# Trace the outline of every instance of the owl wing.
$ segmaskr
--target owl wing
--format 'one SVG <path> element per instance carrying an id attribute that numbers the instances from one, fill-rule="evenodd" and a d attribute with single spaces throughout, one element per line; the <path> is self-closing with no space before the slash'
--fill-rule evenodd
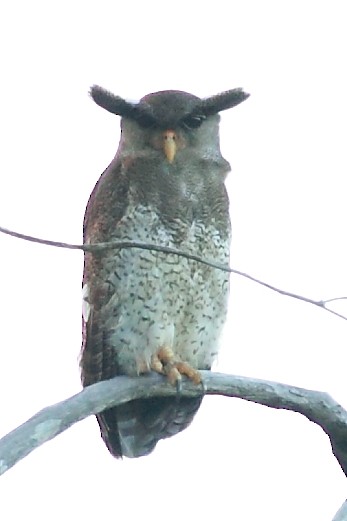
<path id="1" fill-rule="evenodd" d="M 112 455 L 116 457 L 139 457 L 149 454 L 160 440 L 174 435 L 186 428 L 191 422 L 201 403 L 203 397 L 187 398 L 179 396 L 175 397 L 162 397 L 134 400 L 122 405 L 114 407 L 96 415 L 103 440 Z M 114 320 L 115 326 L 118 320 L 117 311 L 113 310 L 111 317 L 108 312 L 108 304 L 114 293 L 114 287 L 109 283 L 108 262 L 104 263 L 105 256 L 110 256 L 112 265 L 115 250 L 106 250 L 100 254 L 86 253 L 83 278 L 84 307 L 83 318 L 83 339 L 81 357 L 81 378 L 84 387 L 100 381 L 109 379 L 121 374 L 117 362 L 117 347 L 108 342 L 105 332 L 110 320 Z M 84 243 L 108 242 L 116 239 L 114 232 L 127 209 L 129 184 L 127 178 L 122 176 L 119 162 L 116 157 L 97 183 L 89 199 L 84 220 Z"/>

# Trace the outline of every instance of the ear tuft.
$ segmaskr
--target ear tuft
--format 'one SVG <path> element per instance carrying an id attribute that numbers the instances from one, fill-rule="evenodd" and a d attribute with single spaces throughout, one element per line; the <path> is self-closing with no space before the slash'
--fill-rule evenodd
<path id="1" fill-rule="evenodd" d="M 199 105 L 199 109 L 207 116 L 211 115 L 216 114 L 221 111 L 226 110 L 235 106 L 241 103 L 247 99 L 250 94 L 244 92 L 242 88 L 236 88 L 218 94 L 207 98 L 204 98 Z"/>
<path id="2" fill-rule="evenodd" d="M 93 85 L 90 90 L 90 95 L 97 105 L 110 112 L 117 115 L 126 117 L 130 117 L 136 109 L 136 105 L 133 104 L 97 85 Z"/>

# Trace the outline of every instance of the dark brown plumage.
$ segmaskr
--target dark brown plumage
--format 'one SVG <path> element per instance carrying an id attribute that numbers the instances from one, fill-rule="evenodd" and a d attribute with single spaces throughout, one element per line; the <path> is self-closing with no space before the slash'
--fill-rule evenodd
<path id="1" fill-rule="evenodd" d="M 96 103 L 110 112 L 122 116 L 122 136 L 117 154 L 96 185 L 87 206 L 84 223 L 84 243 L 95 243 L 119 240 L 132 240 L 173 247 L 226 264 L 229 258 L 230 232 L 227 195 L 224 183 L 230 165 L 221 155 L 219 147 L 219 111 L 235 106 L 249 96 L 239 88 L 205 99 L 178 91 L 164 91 L 147 95 L 137 104 L 130 103 L 94 85 L 90 93 Z M 195 381 L 199 380 L 198 369 L 210 369 L 218 350 L 218 341 L 226 316 L 229 280 L 227 273 L 172 254 L 131 248 L 107 250 L 99 254 L 85 253 L 83 343 L 81 360 L 82 382 L 84 386 L 122 374 L 135 375 L 153 370 L 166 374 L 173 383 L 184 373 Z M 97 415 L 103 439 L 113 456 L 139 457 L 150 453 L 160 439 L 174 435 L 188 426 L 203 398 L 190 398 L 177 397 L 136 400 Z"/>

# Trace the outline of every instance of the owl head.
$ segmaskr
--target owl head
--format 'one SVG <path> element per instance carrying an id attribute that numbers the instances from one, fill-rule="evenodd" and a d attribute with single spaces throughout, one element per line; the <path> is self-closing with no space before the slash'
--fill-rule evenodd
<path id="1" fill-rule="evenodd" d="M 238 88 L 230 90 L 205 98 L 201 98 L 185 92 L 174 90 L 160 91 L 146 95 L 137 103 L 130 102 L 110 92 L 99 86 L 95 85 L 91 89 L 90 94 L 94 101 L 101 107 L 112 113 L 122 117 L 122 128 L 121 149 L 124 154 L 135 153 L 140 151 L 144 153 L 163 154 L 169 163 L 186 159 L 186 155 L 209 158 L 220 157 L 219 138 L 219 112 L 234 107 L 248 98 L 249 94 Z"/>

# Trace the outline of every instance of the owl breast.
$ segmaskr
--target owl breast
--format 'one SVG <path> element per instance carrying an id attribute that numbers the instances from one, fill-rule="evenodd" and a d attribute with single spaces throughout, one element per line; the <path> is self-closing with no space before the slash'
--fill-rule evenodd
<path id="1" fill-rule="evenodd" d="M 186 362 L 196 369 L 209 369 L 218 352 L 218 340 L 225 321 L 229 286 L 228 273 L 202 264 L 196 261 L 173 254 L 135 248 L 126 248 L 118 250 L 110 250 L 102 260 L 102 265 L 98 272 L 103 280 L 89 280 L 88 302 L 96 302 L 102 284 L 102 300 L 98 309 L 91 309 L 90 317 L 96 312 L 103 331 L 103 341 L 113 354 L 118 374 L 136 375 L 150 370 L 151 357 L 162 347 L 168 347 L 173 351 L 177 359 Z M 172 247 L 220 263 L 228 265 L 230 236 L 222 236 L 212 221 L 208 226 L 198 220 L 188 224 L 177 219 L 168 226 L 152 208 L 139 205 L 129 209 L 117 225 L 115 240 L 130 240 Z"/>

